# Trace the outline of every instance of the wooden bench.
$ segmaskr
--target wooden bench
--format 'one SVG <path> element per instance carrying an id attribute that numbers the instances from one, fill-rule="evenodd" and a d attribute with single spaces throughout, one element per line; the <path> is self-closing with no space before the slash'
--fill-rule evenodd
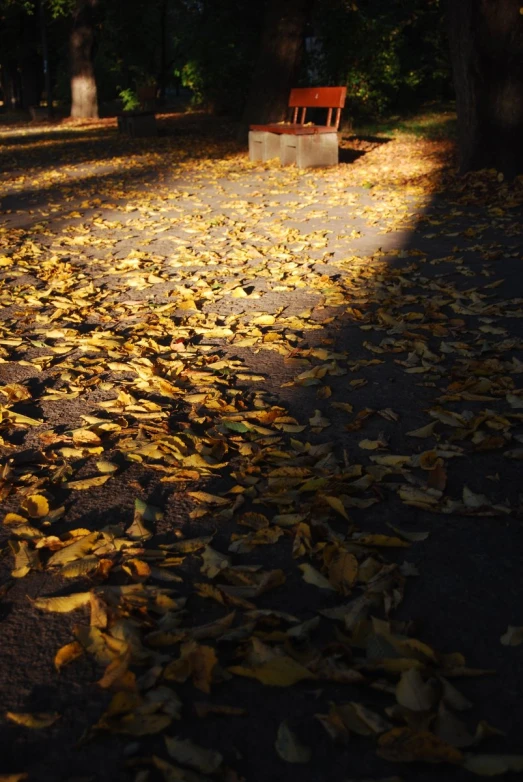
<path id="1" fill-rule="evenodd" d="M 119 132 L 127 134 L 133 137 L 144 136 L 153 136 L 157 135 L 156 114 L 155 110 L 156 104 L 156 86 L 152 85 L 148 85 L 137 89 L 137 96 L 140 103 L 140 109 L 124 112 L 118 116 L 118 128 Z"/>
<path id="2" fill-rule="evenodd" d="M 321 88 L 296 88 L 291 90 L 288 109 L 292 109 L 292 118 L 291 122 L 260 125 L 251 125 L 249 133 L 249 156 L 251 161 L 266 161 L 279 155 L 282 165 L 296 164 L 299 168 L 334 165 L 338 164 L 338 131 L 342 109 L 346 98 L 346 87 L 325 87 Z M 307 109 L 312 108 L 328 109 L 326 125 L 306 124 Z"/>

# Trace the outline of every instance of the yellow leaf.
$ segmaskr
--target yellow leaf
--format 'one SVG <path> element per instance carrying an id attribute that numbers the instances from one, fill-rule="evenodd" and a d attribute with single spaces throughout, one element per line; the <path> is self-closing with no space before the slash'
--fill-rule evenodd
<path id="1" fill-rule="evenodd" d="M 65 665 L 80 657 L 83 653 L 83 647 L 76 641 L 74 641 L 65 645 L 58 650 L 55 655 L 54 662 L 56 670 L 58 671 Z"/>
<path id="2" fill-rule="evenodd" d="M 341 500 L 336 497 L 325 495 L 324 494 L 324 498 L 330 507 L 331 507 L 348 521 L 350 521 L 350 519 Z"/>
<path id="3" fill-rule="evenodd" d="M 430 684 L 424 682 L 418 669 L 413 668 L 402 673 L 400 681 L 396 688 L 396 698 L 399 704 L 410 710 L 415 712 L 424 711 L 429 711 L 435 703 L 436 693 Z"/>
<path id="4" fill-rule="evenodd" d="M 110 479 L 111 475 L 102 475 L 86 479 L 82 479 L 74 481 L 70 481 L 63 484 L 64 488 L 72 490 L 83 490 L 103 485 Z"/>
<path id="5" fill-rule="evenodd" d="M 359 448 L 366 450 L 375 450 L 385 446 L 387 444 L 380 440 L 373 440 L 365 439 L 359 442 Z"/>
<path id="6" fill-rule="evenodd" d="M 118 469 L 118 465 L 109 461 L 101 460 L 96 462 L 96 466 L 99 471 L 104 474 L 108 474 L 116 472 Z"/>
<path id="7" fill-rule="evenodd" d="M 101 440 L 99 436 L 91 430 L 86 428 L 78 429 L 72 432 L 72 438 L 75 445 L 80 447 L 85 446 L 98 446 L 101 444 Z"/>
<path id="8" fill-rule="evenodd" d="M 458 750 L 428 731 L 416 731 L 406 727 L 399 727 L 391 730 L 381 736 L 378 742 L 379 748 L 377 753 L 380 757 L 393 762 L 413 762 L 422 761 L 432 763 L 446 762 L 459 765 L 463 759 L 463 754 Z"/>
<path id="9" fill-rule="evenodd" d="M 69 562 L 62 567 L 60 571 L 60 576 L 64 578 L 77 578 L 85 576 L 99 568 L 100 562 L 99 558 L 95 556 L 89 556 Z"/>
<path id="10" fill-rule="evenodd" d="M 433 470 L 436 466 L 444 464 L 440 457 L 438 457 L 438 453 L 434 450 L 422 452 L 419 457 L 419 466 L 423 469 L 429 471 Z"/>
<path id="11" fill-rule="evenodd" d="M 49 727 L 57 721 L 61 716 L 57 713 L 26 713 L 6 712 L 5 716 L 9 720 L 19 725 L 34 729 L 41 729 Z"/>
<path id="12" fill-rule="evenodd" d="M 181 645 L 180 657 L 168 664 L 164 671 L 164 678 L 167 680 L 176 681 L 182 683 L 191 677 L 196 688 L 206 693 L 210 692 L 213 673 L 218 661 L 215 651 L 212 647 L 198 644 L 194 640 Z"/>
<path id="13" fill-rule="evenodd" d="M 26 497 L 21 507 L 26 511 L 31 518 L 41 518 L 45 516 L 49 513 L 49 504 L 46 498 L 41 495 L 31 495 Z"/>
<path id="14" fill-rule="evenodd" d="M 217 752 L 197 745 L 187 739 L 165 736 L 165 741 L 167 752 L 174 760 L 183 765 L 191 768 L 204 774 L 212 774 L 218 770 L 222 764 L 223 760 L 223 756 Z"/>
<path id="15" fill-rule="evenodd" d="M 394 536 L 389 536 L 381 534 L 370 534 L 366 535 L 359 535 L 354 537 L 354 542 L 365 546 L 388 547 L 409 547 L 410 545 L 408 542 Z"/>
<path id="16" fill-rule="evenodd" d="M 40 569 L 41 567 L 38 551 L 35 551 L 26 540 L 9 540 L 9 546 L 14 555 L 15 559 L 14 563 L 15 567 L 11 574 L 14 578 L 21 578 L 28 574 L 31 569 Z"/>
<path id="17" fill-rule="evenodd" d="M 308 563 L 303 563 L 299 567 L 303 574 L 303 579 L 308 583 L 322 589 L 335 590 L 335 588 L 325 576 L 324 576 L 316 569 Z"/>
<path id="18" fill-rule="evenodd" d="M 187 492 L 188 496 L 190 496 L 198 502 L 205 503 L 211 505 L 217 505 L 219 506 L 231 504 L 231 500 L 216 495 L 210 494 L 206 492 L 200 491 L 195 491 L 193 492 Z"/>
<path id="19" fill-rule="evenodd" d="M 500 638 L 501 643 L 506 646 L 517 646 L 523 643 L 523 626 L 508 626 L 506 633 Z"/>
<path id="20" fill-rule="evenodd" d="M 259 326 L 270 326 L 275 324 L 276 318 L 272 315 L 267 314 L 263 314 L 255 317 L 251 320 L 251 324 Z"/>
<path id="21" fill-rule="evenodd" d="M 291 763 L 308 763 L 313 755 L 310 748 L 303 745 L 299 742 L 286 721 L 282 721 L 279 726 L 275 746 L 278 755 L 285 761 Z"/>
<path id="22" fill-rule="evenodd" d="M 43 421 L 37 420 L 5 408 L 0 405 L 0 421 L 5 420 L 9 421 L 15 424 L 30 426 L 38 426 L 42 425 Z"/>
<path id="23" fill-rule="evenodd" d="M 89 604 L 90 600 L 90 592 L 83 592 L 81 593 L 75 593 L 68 596 L 64 596 L 44 598 L 37 598 L 32 602 L 35 608 L 48 612 L 66 613 L 77 609 Z"/>
<path id="24" fill-rule="evenodd" d="M 467 754 L 465 757 L 464 768 L 471 772 L 481 776 L 492 776 L 503 775 L 512 772 L 523 772 L 523 755 L 493 755 L 485 754 L 479 755 Z"/>
<path id="25" fill-rule="evenodd" d="M 126 571 L 134 580 L 139 581 L 147 579 L 151 574 L 151 568 L 147 563 L 137 558 L 131 558 L 122 564 L 122 569 Z"/>
<path id="26" fill-rule="evenodd" d="M 4 524 L 24 524 L 27 522 L 26 518 L 15 513 L 7 513 L 4 518 L 3 521 Z"/>
<path id="27" fill-rule="evenodd" d="M 407 432 L 408 436 L 420 438 L 427 438 L 433 436 L 435 427 L 436 427 L 438 422 L 435 421 L 427 425 L 418 429 Z"/>
<path id="28" fill-rule="evenodd" d="M 93 532 L 75 541 L 52 554 L 48 561 L 48 566 L 64 565 L 77 559 L 81 559 L 93 549 L 95 543 L 99 537 L 99 532 Z"/>
<path id="29" fill-rule="evenodd" d="M 329 566 L 329 580 L 337 590 L 343 594 L 348 594 L 356 581 L 358 576 L 358 562 L 355 556 L 348 552 L 341 551 L 333 560 Z"/>
<path id="30" fill-rule="evenodd" d="M 291 658 L 286 656 L 276 656 L 256 667 L 246 667 L 241 665 L 229 667 L 229 671 L 237 675 L 256 679 L 264 685 L 282 687 L 287 687 L 306 679 L 315 679 L 314 675 L 307 669 Z"/>

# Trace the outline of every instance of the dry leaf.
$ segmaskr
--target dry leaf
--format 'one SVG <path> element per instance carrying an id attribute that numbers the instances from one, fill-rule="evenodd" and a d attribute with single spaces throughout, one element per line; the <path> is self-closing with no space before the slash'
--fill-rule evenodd
<path id="1" fill-rule="evenodd" d="M 507 630 L 504 635 L 500 639 L 501 643 L 506 646 L 517 646 L 523 643 L 523 626 L 508 626 Z"/>
<path id="2" fill-rule="evenodd" d="M 32 601 L 33 606 L 38 609 L 46 612 L 67 613 L 87 605 L 90 603 L 90 592 L 82 592 L 73 594 L 66 596 L 42 598 L 38 598 Z"/>
<path id="3" fill-rule="evenodd" d="M 61 716 L 57 713 L 21 713 L 11 712 L 7 711 L 5 715 L 5 718 L 19 725 L 33 729 L 43 729 L 49 727 L 55 723 Z"/>
<path id="4" fill-rule="evenodd" d="M 213 774 L 219 769 L 223 762 L 223 758 L 221 754 L 215 751 L 198 746 L 189 740 L 166 736 L 165 741 L 168 754 L 177 762 L 194 769 L 204 774 Z"/>
<path id="5" fill-rule="evenodd" d="M 312 757 L 312 753 L 310 749 L 300 743 L 286 721 L 282 721 L 279 726 L 275 746 L 277 752 L 281 759 L 289 763 L 308 763 Z"/>

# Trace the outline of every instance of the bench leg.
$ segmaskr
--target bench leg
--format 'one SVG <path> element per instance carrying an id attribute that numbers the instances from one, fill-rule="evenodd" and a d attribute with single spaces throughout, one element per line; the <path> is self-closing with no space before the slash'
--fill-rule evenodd
<path id="1" fill-rule="evenodd" d="M 297 152 L 298 136 L 287 134 L 282 134 L 280 137 L 280 161 L 283 166 L 294 164 L 297 160 Z"/>
<path id="2" fill-rule="evenodd" d="M 252 162 L 257 161 L 265 162 L 280 155 L 280 135 L 263 131 L 249 131 L 249 158 Z"/>
<path id="3" fill-rule="evenodd" d="M 298 168 L 318 167 L 338 165 L 338 140 L 337 133 L 332 133 L 326 133 L 296 136 L 282 134 L 280 156 L 282 165 L 296 164 Z"/>

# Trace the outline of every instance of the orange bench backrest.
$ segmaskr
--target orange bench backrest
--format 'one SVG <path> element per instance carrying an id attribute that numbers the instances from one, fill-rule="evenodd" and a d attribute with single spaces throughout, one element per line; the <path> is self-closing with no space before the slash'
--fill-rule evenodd
<path id="1" fill-rule="evenodd" d="M 340 123 L 341 109 L 344 107 L 347 89 L 344 85 L 343 87 L 326 87 L 296 88 L 291 90 L 289 101 L 289 108 L 293 108 L 293 114 L 292 123 L 305 125 L 306 113 L 307 108 L 324 108 L 328 109 L 327 126 L 331 126 L 333 109 L 336 109 L 333 126 L 337 131 Z M 301 109 L 299 121 L 298 120 L 298 110 Z"/>
<path id="2" fill-rule="evenodd" d="M 311 108 L 315 107 L 324 108 L 343 108 L 345 103 L 347 87 L 324 87 L 320 88 L 314 87 L 310 88 L 295 88 L 291 90 L 289 101 L 289 108 Z"/>

